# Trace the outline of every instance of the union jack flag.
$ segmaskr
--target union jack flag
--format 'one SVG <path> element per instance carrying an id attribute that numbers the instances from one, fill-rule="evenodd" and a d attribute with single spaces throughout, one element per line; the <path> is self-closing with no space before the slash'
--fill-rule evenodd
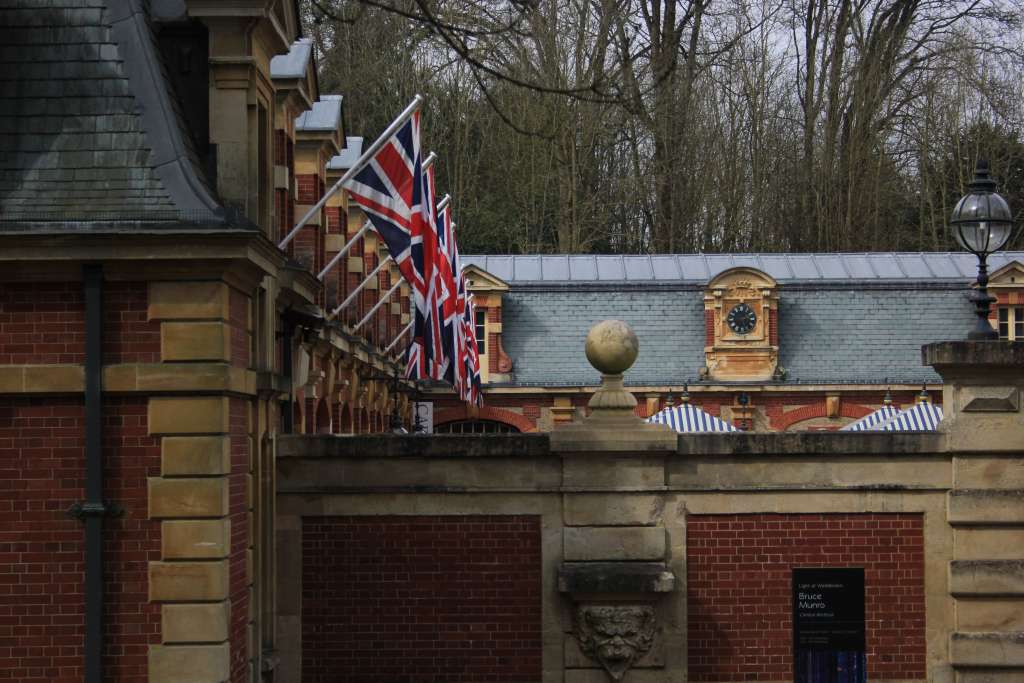
<path id="1" fill-rule="evenodd" d="M 438 265 L 439 253 L 431 189 L 428 178 L 422 171 L 422 159 L 420 143 L 420 114 L 417 110 L 411 116 L 352 179 L 346 186 L 353 200 L 363 208 L 376 231 L 385 242 L 402 275 L 410 285 L 415 305 L 413 339 L 408 355 L 407 376 L 419 379 L 436 378 L 445 356 L 439 331 L 440 323 L 436 320 L 440 293 Z"/>
<path id="2" fill-rule="evenodd" d="M 463 318 L 463 331 L 465 342 L 465 354 L 464 358 L 465 376 L 465 388 L 463 392 L 463 399 L 477 405 L 482 404 L 482 383 L 481 379 L 478 348 L 475 331 L 476 311 L 472 296 L 467 296 L 465 300 L 465 308 Z"/>

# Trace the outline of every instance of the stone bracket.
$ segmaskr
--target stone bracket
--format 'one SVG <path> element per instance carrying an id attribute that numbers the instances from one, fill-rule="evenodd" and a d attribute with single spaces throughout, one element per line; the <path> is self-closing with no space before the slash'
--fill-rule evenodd
<path id="1" fill-rule="evenodd" d="M 676 577 L 664 562 L 580 562 L 582 563 L 564 563 L 558 570 L 558 592 L 578 595 L 587 594 L 660 594 L 674 591 L 676 586 Z"/>

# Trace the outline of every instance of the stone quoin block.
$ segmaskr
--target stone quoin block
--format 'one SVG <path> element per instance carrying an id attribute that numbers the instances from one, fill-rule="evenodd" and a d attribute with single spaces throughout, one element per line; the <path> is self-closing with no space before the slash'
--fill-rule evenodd
<path id="1" fill-rule="evenodd" d="M 955 632 L 950 635 L 950 660 L 954 667 L 991 667 L 1024 668 L 1024 632 L 983 632 L 973 633 Z"/>
<path id="2" fill-rule="evenodd" d="M 228 431 L 229 400 L 225 397 L 161 397 L 149 399 L 149 434 L 198 434 L 223 433 Z"/>
<path id="3" fill-rule="evenodd" d="M 149 490 L 149 518 L 177 518 L 222 517 L 228 514 L 228 483 L 227 478 L 184 478 L 178 479 L 150 478 L 148 482 Z"/>
<path id="4" fill-rule="evenodd" d="M 651 526 L 659 523 L 662 517 L 664 502 L 664 497 L 646 494 L 618 494 L 581 494 L 565 496 L 565 523 L 576 526 L 602 525 L 607 526 Z"/>
<path id="5" fill-rule="evenodd" d="M 970 525 L 975 524 L 996 525 L 1005 524 L 1018 525 L 1024 523 L 1024 490 L 979 490 L 958 490 L 950 491 L 947 498 L 949 523 L 955 525 Z"/>
<path id="6" fill-rule="evenodd" d="M 1018 631 L 1024 631 L 1024 599 L 1013 599 L 1005 597 L 984 599 L 959 599 L 956 604 L 958 630 L 971 632 Z"/>
<path id="7" fill-rule="evenodd" d="M 176 520 L 164 521 L 161 526 L 162 538 L 162 556 L 163 560 L 180 559 L 218 559 L 227 557 L 230 551 L 230 522 L 227 518 L 211 520 Z"/>
<path id="8" fill-rule="evenodd" d="M 954 557 L 958 560 L 982 559 L 1003 560 L 1020 559 L 1024 545 L 1024 528 L 981 528 L 961 527 L 954 530 Z"/>
<path id="9" fill-rule="evenodd" d="M 230 437 L 226 436 L 170 436 L 162 438 L 161 463 L 161 472 L 164 476 L 215 475 L 228 473 L 230 469 Z"/>
<path id="10" fill-rule="evenodd" d="M 570 527 L 563 530 L 564 560 L 569 561 L 625 560 L 659 560 L 664 558 L 666 549 L 666 530 L 660 527 Z"/>
<path id="11" fill-rule="evenodd" d="M 949 568 L 949 579 L 950 593 L 955 596 L 1024 596 L 1024 560 L 968 560 L 951 562 Z"/>
<path id="12" fill-rule="evenodd" d="M 185 602 L 194 601 L 215 601 L 224 600 L 228 598 L 229 568 L 227 560 L 200 562 L 151 562 L 149 566 L 149 593 L 151 601 Z"/>
<path id="13" fill-rule="evenodd" d="M 216 645 L 187 645 L 151 646 L 149 662 L 149 683 L 221 683 L 230 677 L 230 652 L 228 642 Z"/>
<path id="14" fill-rule="evenodd" d="M 1021 679 L 1021 672 L 1005 670 L 1000 671 L 994 670 L 982 670 L 976 670 L 960 671 L 956 672 L 956 683 L 1019 683 Z"/>
<path id="15" fill-rule="evenodd" d="M 226 320 L 230 319 L 229 298 L 229 289 L 226 283 L 215 281 L 152 282 L 149 286 L 148 320 L 176 319 L 181 320 L 197 319 L 202 320 Z"/>
<path id="16" fill-rule="evenodd" d="M 229 361 L 231 356 L 231 338 L 230 329 L 224 322 L 163 322 L 161 326 L 161 358 L 165 361 Z"/>
<path id="17" fill-rule="evenodd" d="M 218 643 L 227 640 L 230 620 L 230 604 L 226 601 L 213 603 L 179 604 L 166 604 L 161 606 L 162 624 L 162 636 L 164 644 L 181 642 L 196 643 L 205 642 Z"/>
<path id="18" fill-rule="evenodd" d="M 1013 489 L 1024 488 L 1024 458 L 1016 457 L 954 457 L 954 469 L 957 485 L 964 488 L 992 488 Z"/>

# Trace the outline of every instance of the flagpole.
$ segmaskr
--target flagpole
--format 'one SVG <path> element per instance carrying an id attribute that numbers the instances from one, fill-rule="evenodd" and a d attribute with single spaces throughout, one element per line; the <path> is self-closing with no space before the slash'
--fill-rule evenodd
<path id="1" fill-rule="evenodd" d="M 431 151 L 427 157 L 423 161 L 421 165 L 423 172 L 427 171 L 433 163 L 437 160 L 438 156 L 435 152 Z"/>
<path id="2" fill-rule="evenodd" d="M 362 237 L 372 226 L 368 219 L 360 229 L 342 248 L 332 259 L 317 276 L 321 280 L 347 253 L 358 239 Z"/>
<path id="3" fill-rule="evenodd" d="M 392 256 L 388 255 L 377 266 L 348 296 L 326 319 L 329 321 L 336 317 L 342 310 L 352 303 L 355 298 L 364 287 L 378 274 L 380 270 L 392 260 Z"/>
<path id="4" fill-rule="evenodd" d="M 406 327 L 402 329 L 392 342 L 385 348 L 383 352 L 385 355 L 389 353 L 402 338 L 410 331 L 414 324 L 412 321 Z"/>
<path id="5" fill-rule="evenodd" d="M 355 332 L 359 330 L 362 326 L 370 320 L 370 319 L 400 286 L 403 280 L 401 279 L 390 288 L 361 320 L 353 327 L 352 331 Z"/>
<path id="6" fill-rule="evenodd" d="M 361 155 L 353 165 L 300 220 L 284 239 L 278 245 L 282 250 L 317 212 L 321 210 L 331 196 L 353 177 L 360 172 L 379 150 L 391 137 L 419 108 L 424 100 L 422 95 L 417 94 L 406 108 L 388 127 L 374 143 Z"/>
<path id="7" fill-rule="evenodd" d="M 451 195 L 447 194 L 438 202 L 436 210 L 439 214 L 451 201 Z"/>

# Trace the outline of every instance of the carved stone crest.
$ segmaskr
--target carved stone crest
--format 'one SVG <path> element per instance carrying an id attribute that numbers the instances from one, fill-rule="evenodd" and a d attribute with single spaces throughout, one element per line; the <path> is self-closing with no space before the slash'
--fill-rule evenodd
<path id="1" fill-rule="evenodd" d="M 648 606 L 626 605 L 581 605 L 576 610 L 576 634 L 583 653 L 603 666 L 613 680 L 619 681 L 634 662 L 648 652 L 652 646 L 655 633 L 655 620 L 653 607 Z"/>

